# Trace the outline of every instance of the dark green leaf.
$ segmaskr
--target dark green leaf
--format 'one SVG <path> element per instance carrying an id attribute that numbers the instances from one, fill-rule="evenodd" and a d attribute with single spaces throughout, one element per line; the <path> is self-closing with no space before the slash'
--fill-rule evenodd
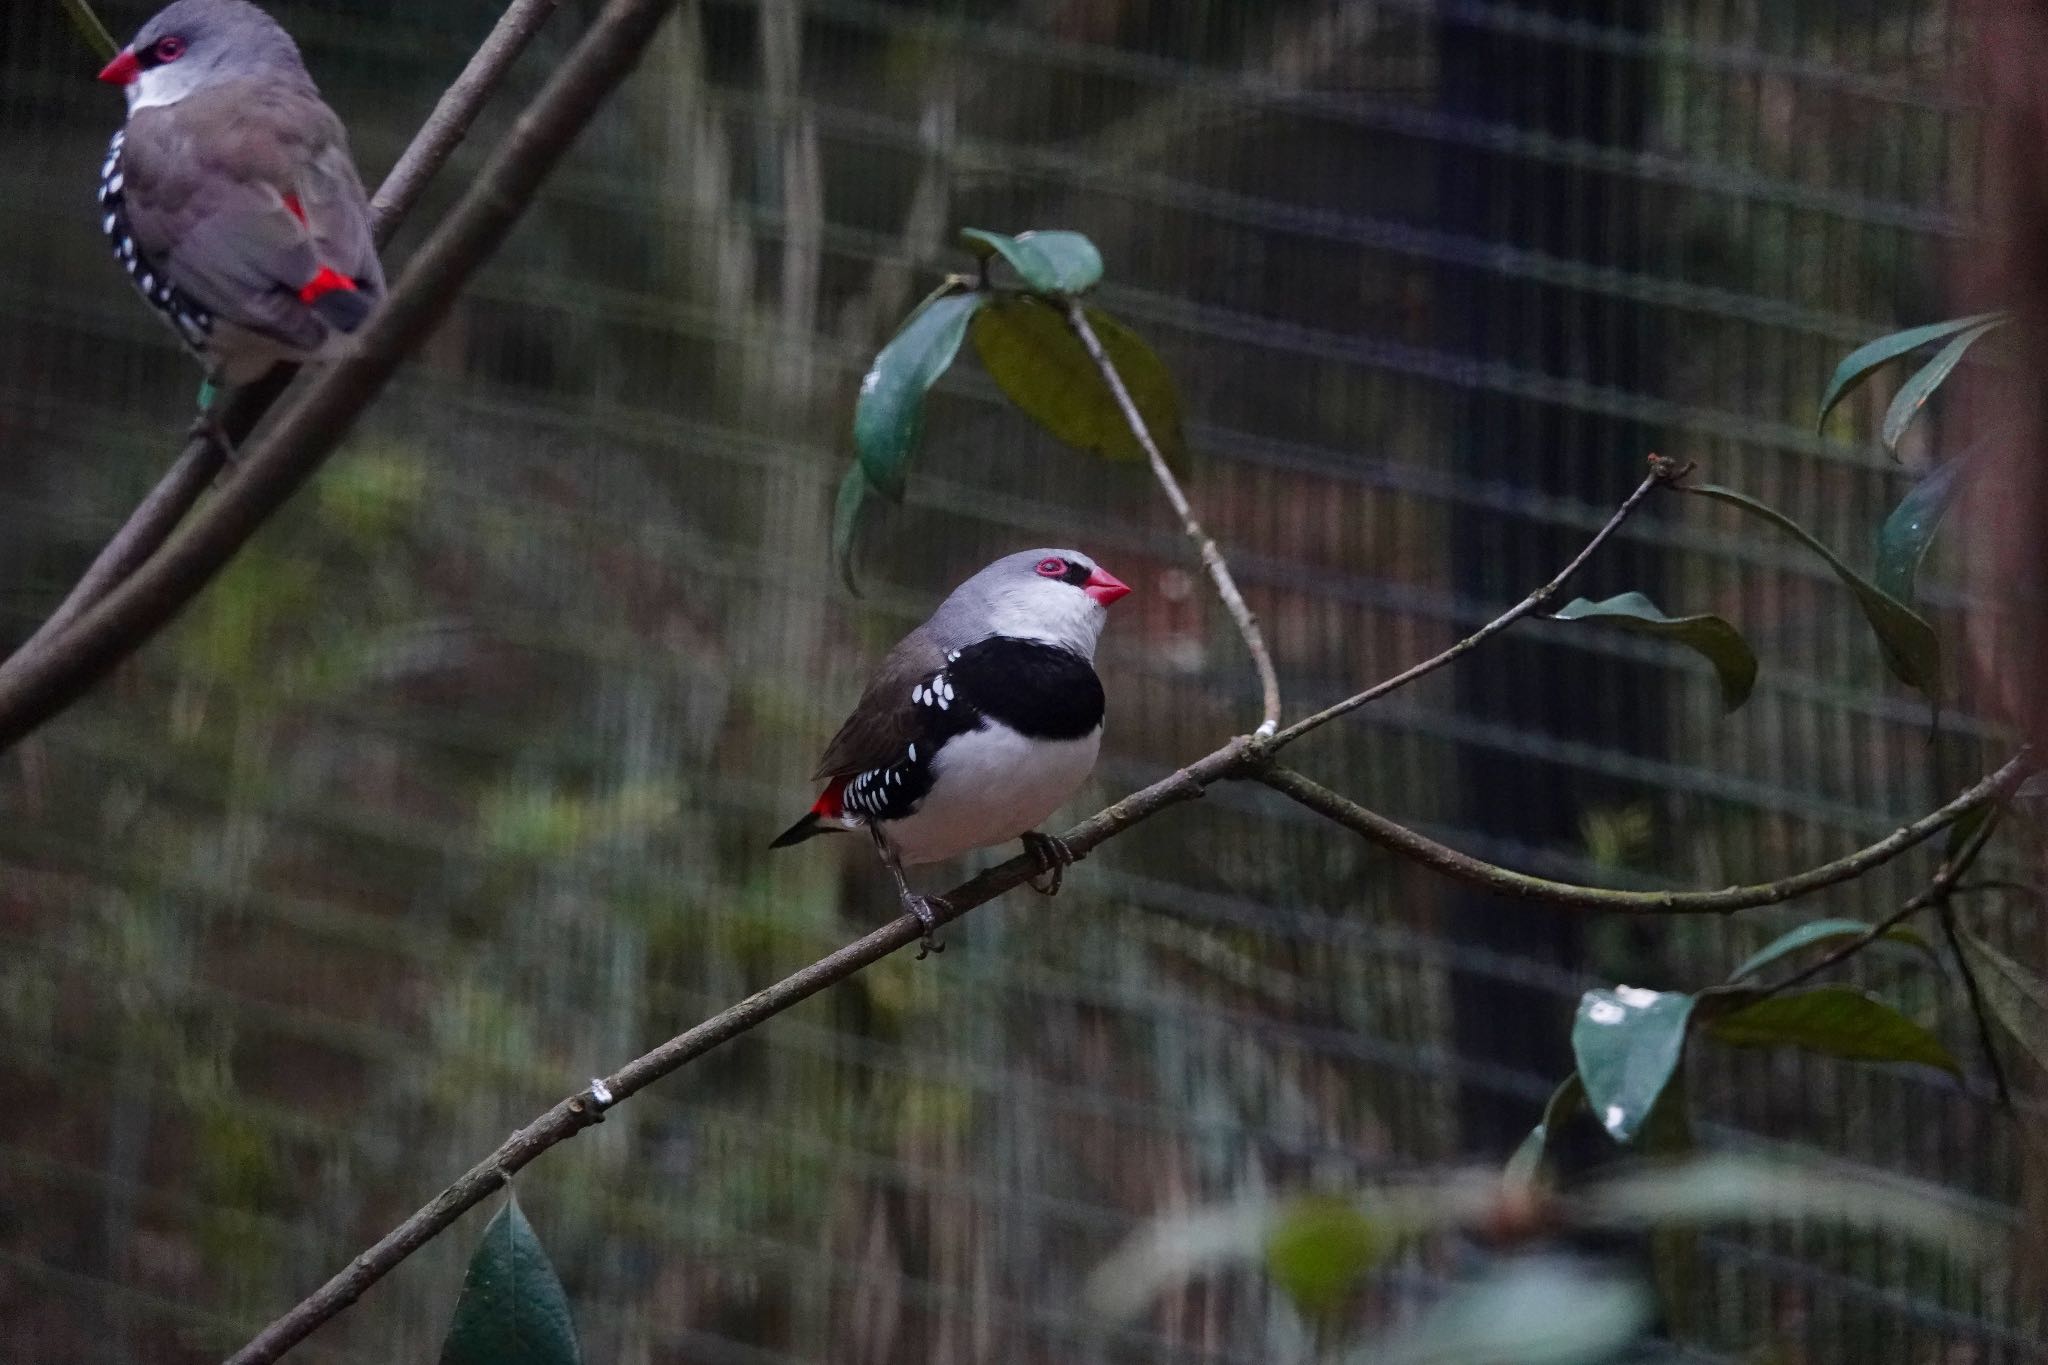
<path id="1" fill-rule="evenodd" d="M 1961 490 L 1966 460 L 1958 457 L 1939 466 L 1914 485 L 1887 518 L 1878 535 L 1874 582 L 1881 590 L 1910 606 L 1914 599 L 1917 573 L 1945 513 Z"/>
<path id="2" fill-rule="evenodd" d="M 1822 428 L 1831 410 L 1848 392 L 1881 367 L 1926 345 L 1942 341 L 1994 320 L 2002 320 L 2007 314 L 1988 313 L 1928 325 L 1887 335 L 1858 348 L 1839 364 L 1824 393 L 1816 425 Z"/>
<path id="3" fill-rule="evenodd" d="M 1549 1139 L 1569 1117 L 1585 1104 L 1585 1089 L 1576 1070 L 1554 1092 L 1546 1103 L 1540 1121 L 1525 1138 L 1511 1157 L 1504 1171 L 1504 1179 L 1513 1184 L 1528 1184 L 1537 1178 L 1546 1157 Z"/>
<path id="4" fill-rule="evenodd" d="M 1958 925 L 1957 940 L 1964 960 L 1976 980 L 1987 1010 L 2037 1064 L 2048 1070 L 2048 982 L 1992 945 Z"/>
<path id="5" fill-rule="evenodd" d="M 1268 1273 L 1305 1313 L 1323 1316 L 1342 1308 L 1364 1275 L 1384 1253 L 1385 1241 L 1359 1209 L 1346 1200 L 1326 1196 L 1299 1199 L 1281 1209 L 1267 1236 L 1265 1251 Z"/>
<path id="6" fill-rule="evenodd" d="M 901 500 L 906 464 L 922 433 L 925 394 L 954 360 L 971 318 L 991 297 L 982 292 L 952 292 L 928 299 L 878 355 L 862 383 L 854 414 L 853 434 L 858 457 L 871 485 L 891 498 Z"/>
<path id="7" fill-rule="evenodd" d="M 1756 658 L 1743 636 L 1724 619 L 1710 614 L 1670 618 L 1641 592 L 1629 592 L 1598 602 L 1578 597 L 1557 612 L 1553 618 L 1562 621 L 1593 620 L 1634 632 L 1673 640 L 1704 656 L 1716 669 L 1725 709 L 1731 711 L 1741 706 L 1752 690 L 1757 670 Z"/>
<path id="8" fill-rule="evenodd" d="M 1001 255 L 1031 289 L 1048 295 L 1070 295 L 1083 293 L 1098 283 L 1103 273 L 1103 259 L 1090 238 L 1072 231 L 1029 231 L 1013 236 L 970 228 L 961 233 L 967 248 L 985 261 L 992 255 Z"/>
<path id="9" fill-rule="evenodd" d="M 1809 532 L 1770 506 L 1739 492 L 1714 485 L 1684 485 L 1686 491 L 1740 508 L 1768 521 L 1800 541 L 1822 558 L 1853 595 L 1878 639 L 1886 662 L 1895 675 L 1931 699 L 1938 694 L 1940 675 L 1940 649 L 1932 628 L 1914 611 L 1855 572 Z"/>
<path id="10" fill-rule="evenodd" d="M 1871 926 L 1861 921 L 1842 918 L 1826 918 L 1807 922 L 1785 933 L 1748 958 L 1729 975 L 1731 982 L 1753 975 L 1766 967 L 1811 948 L 1836 945 L 1866 934 Z M 1932 947 L 1922 935 L 1904 924 L 1885 931 L 1880 941 L 1887 940 L 1917 948 L 1932 961 L 1938 961 Z"/>
<path id="11" fill-rule="evenodd" d="M 1828 985 L 1757 1000 L 1711 1020 L 1705 1028 L 1715 1040 L 1735 1046 L 1792 1046 L 1816 1053 L 1852 1060 L 1918 1063 L 1961 1074 L 1956 1060 L 1933 1034 L 1868 993 L 1845 985 Z"/>
<path id="12" fill-rule="evenodd" d="M 1694 1001 L 1690 995 L 1622 986 L 1615 989 L 1588 991 L 1581 999 L 1572 1029 L 1572 1045 L 1590 1111 L 1616 1141 L 1627 1143 L 1636 1137 L 1679 1065 Z"/>
<path id="13" fill-rule="evenodd" d="M 1355 1358 L 1381 1365 L 1588 1365 L 1613 1360 L 1649 1326 L 1655 1311 L 1651 1295 L 1638 1277 L 1592 1263 L 1556 1255 L 1526 1255 L 1507 1260 L 1472 1282 L 1455 1288 L 1427 1310 L 1415 1325 L 1374 1343 Z"/>
<path id="14" fill-rule="evenodd" d="M 1032 297 L 1008 296 L 992 301 L 975 316 L 969 331 L 982 364 L 1010 400 L 1059 440 L 1113 459 L 1143 460 L 1146 455 L 1104 379 L 1058 308 Z M 1100 310 L 1088 309 L 1086 315 L 1165 459 L 1177 469 L 1185 464 L 1185 443 L 1176 388 L 1162 360 L 1139 338 Z"/>
<path id="15" fill-rule="evenodd" d="M 866 500 L 869 489 L 864 467 L 856 460 L 843 478 L 836 497 L 832 533 L 832 555 L 842 581 L 853 596 L 860 596 L 855 575 L 855 552 L 861 512 Z"/>
<path id="16" fill-rule="evenodd" d="M 2002 317 L 1978 325 L 1955 336 L 1923 367 L 1902 386 L 1889 406 L 1881 426 L 1881 436 L 1886 449 L 1894 451 L 1912 420 L 1940 386 L 1952 373 L 1971 346 L 2005 321 Z"/>
<path id="17" fill-rule="evenodd" d="M 481 1242 L 472 1257 L 440 1357 L 441 1365 L 577 1365 L 581 1357 L 565 1294 L 554 1269 L 515 1199 L 510 1198 L 486 1227 Z"/>

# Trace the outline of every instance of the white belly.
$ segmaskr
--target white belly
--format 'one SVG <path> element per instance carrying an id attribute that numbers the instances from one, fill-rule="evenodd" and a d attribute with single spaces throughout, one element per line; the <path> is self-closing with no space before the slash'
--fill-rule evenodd
<path id="1" fill-rule="evenodd" d="M 902 820 L 882 823 L 881 830 L 907 865 L 948 859 L 972 849 L 1006 842 L 1038 827 L 1081 785 L 1095 765 L 1101 737 L 1101 727 L 1078 740 L 1029 740 L 1005 726 L 985 721 L 983 728 L 956 736 L 935 756 L 933 785 L 915 813 Z"/>

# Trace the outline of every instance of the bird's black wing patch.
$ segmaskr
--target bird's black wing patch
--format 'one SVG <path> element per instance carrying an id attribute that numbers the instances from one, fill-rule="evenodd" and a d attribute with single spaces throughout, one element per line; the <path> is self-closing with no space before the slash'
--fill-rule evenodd
<path id="1" fill-rule="evenodd" d="M 1065 740 L 1083 738 L 1102 724 L 1106 700 L 1098 677 L 1089 661 L 1068 650 L 1040 642 L 1007 637 L 991 637 L 956 652 L 947 663 L 945 677 L 955 698 L 968 702 L 977 711 L 1033 740 Z"/>

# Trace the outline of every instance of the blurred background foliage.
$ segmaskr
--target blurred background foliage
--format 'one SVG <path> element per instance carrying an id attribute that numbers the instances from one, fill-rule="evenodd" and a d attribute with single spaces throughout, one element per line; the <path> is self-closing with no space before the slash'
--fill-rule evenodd
<path id="1" fill-rule="evenodd" d="M 10 1360 L 201 1361 L 235 1345 L 547 1102 L 888 915 L 894 901 L 860 848 L 763 848 L 809 796 L 803 776 L 876 655 L 966 572 L 1009 548 L 1083 545 L 1135 586 L 1104 642 L 1111 743 L 1089 798 L 1121 792 L 1250 723 L 1253 675 L 1142 466 L 1091 460 L 1041 436 L 965 363 L 936 390 L 909 500 L 865 534 L 861 602 L 837 588 L 826 548 L 854 390 L 872 351 L 946 268 L 958 225 L 1081 229 L 1110 262 L 1103 302 L 1155 342 L 1186 396 L 1192 492 L 1266 626 L 1294 709 L 1333 699 L 1450 641 L 1553 573 L 1660 449 L 1793 514 L 1853 562 L 1944 432 L 1940 402 L 1891 460 L 1874 435 L 1897 376 L 1882 376 L 1811 435 L 1817 394 L 1843 351 L 1895 326 L 1938 318 L 1944 253 L 1971 241 L 1970 116 L 1949 85 L 1963 39 L 1944 0 L 1030 0 L 684 0 L 645 63 L 490 269 L 341 455 L 161 641 L 0 765 L 0 1320 Z M 1079 1287 L 1133 1226 L 1159 1211 L 1507 1158 L 1569 1066 L 1572 1005 L 1588 985 L 1713 982 L 1792 919 L 1657 923 L 1556 917 L 1455 890 L 1255 791 L 1227 789 L 1115 842 L 1050 903 L 1017 896 L 962 923 L 938 962 L 888 961 L 637 1099 L 519 1180 L 596 1361 L 1301 1360 L 1317 1330 L 1256 1272 L 1191 1283 L 1123 1325 L 1087 1310 Z M 1310 743 L 1305 767 L 1477 853 L 1556 876 L 1709 885 L 1791 871 L 1879 835 L 1976 777 L 1992 747 L 1958 677 L 1937 740 L 1823 565 L 1731 510 L 1676 498 L 1635 521 L 1577 588 L 1737 621 L 1762 659 L 1753 700 L 1726 719 L 1711 669 L 1673 643 L 1541 622 Z M 102 252 L 90 191 L 118 106 L 54 2 L 0 12 L 0 642 L 23 638 L 169 458 L 197 377 Z M 1880 1232 L 1826 1225 L 1703 1231 L 1660 1354 L 1818 1362 L 2038 1360 L 2031 1297 L 2006 1273 L 1964 1273 Z M 1685 1081 L 1702 1141 L 1737 1150 L 1795 1147 L 1996 1220 L 2018 1199 L 2019 1154 L 1982 1081 L 1725 1048 L 1695 1055 Z M 375 181 L 494 17 L 481 0 L 277 3 Z M 462 1232 L 415 1259 L 295 1359 L 421 1360 L 438 1346 L 467 1255 Z M 595 5 L 570 0 L 390 256 L 403 257 Z M 1954 984 L 1874 953 L 1854 969 L 1974 1057 Z M 1388 1259 L 1354 1310 L 1398 1322 L 1421 1315 L 1457 1264 L 1439 1248 Z M 1911 892 L 1928 854 L 1805 906 L 1867 919 Z M 2034 918 L 1979 895 L 1969 923 L 2022 962 L 2044 962 Z M 1948 627 L 1961 599 L 1938 551 L 1921 600 Z M 129 33 L 149 6 L 107 2 L 109 27 Z"/>

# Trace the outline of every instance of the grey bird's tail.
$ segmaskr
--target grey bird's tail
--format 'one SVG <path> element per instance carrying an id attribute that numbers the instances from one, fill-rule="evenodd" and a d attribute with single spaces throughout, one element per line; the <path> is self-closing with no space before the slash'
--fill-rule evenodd
<path id="1" fill-rule="evenodd" d="M 369 316 L 373 301 L 358 288 L 337 288 L 319 296 L 311 305 L 313 312 L 333 329 L 346 334 L 355 332 Z"/>

